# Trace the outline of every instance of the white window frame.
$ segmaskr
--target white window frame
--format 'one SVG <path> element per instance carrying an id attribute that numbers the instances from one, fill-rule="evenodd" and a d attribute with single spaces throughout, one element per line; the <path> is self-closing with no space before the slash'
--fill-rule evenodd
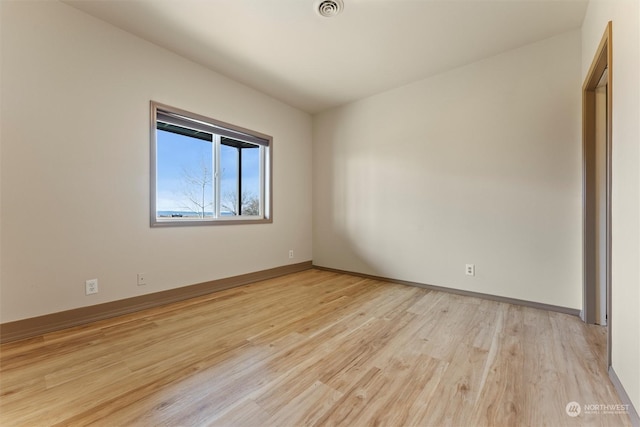
<path id="1" fill-rule="evenodd" d="M 153 101 L 151 101 L 150 126 L 150 223 L 151 227 L 210 225 L 254 224 L 272 223 L 272 160 L 273 138 L 267 135 Z M 158 218 L 157 213 L 157 125 L 159 119 L 163 122 L 167 122 L 199 131 L 210 133 L 213 137 L 212 146 L 213 154 L 212 176 L 213 182 L 213 217 L 199 218 L 195 217 L 171 218 Z M 224 216 L 220 215 L 220 148 L 222 135 L 235 140 L 260 146 L 260 179 L 259 184 L 260 210 L 259 215 L 252 216 L 246 215 Z M 241 197 L 237 195 L 239 205 Z M 238 170 L 240 172 L 240 164 Z"/>

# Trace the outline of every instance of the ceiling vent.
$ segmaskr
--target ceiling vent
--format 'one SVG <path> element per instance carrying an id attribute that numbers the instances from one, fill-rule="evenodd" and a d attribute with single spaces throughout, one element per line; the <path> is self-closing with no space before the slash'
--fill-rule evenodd
<path id="1" fill-rule="evenodd" d="M 321 16 L 328 18 L 333 17 L 339 14 L 344 9 L 344 5 L 342 0 L 320 0 L 315 3 L 317 13 Z"/>

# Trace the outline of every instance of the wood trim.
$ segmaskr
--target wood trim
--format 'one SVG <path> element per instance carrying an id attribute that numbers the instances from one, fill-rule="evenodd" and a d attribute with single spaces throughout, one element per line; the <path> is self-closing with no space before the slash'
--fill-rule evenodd
<path id="1" fill-rule="evenodd" d="M 583 149 L 582 160 L 583 174 L 583 205 L 582 209 L 583 229 L 583 304 L 582 315 L 585 322 L 591 324 L 595 323 L 596 261 L 596 235 L 595 231 L 596 221 L 595 184 L 596 180 L 595 167 L 596 163 L 595 142 L 595 120 L 586 119 L 595 117 L 595 92 L 591 93 L 584 89 L 582 98 L 583 118 Z"/>
<path id="2" fill-rule="evenodd" d="M 615 388 L 621 401 L 626 405 L 628 405 L 628 413 L 631 423 L 633 427 L 640 427 L 640 417 L 638 413 L 626 391 L 619 379 L 615 371 L 611 365 L 608 369 L 609 377 Z"/>
<path id="3" fill-rule="evenodd" d="M 606 172 L 606 258 L 607 324 L 607 366 L 611 367 L 612 329 L 612 307 L 611 303 L 612 283 L 611 279 L 612 263 L 611 222 L 612 202 L 611 198 L 612 188 L 612 151 L 613 141 L 612 137 L 613 81 L 612 34 L 612 22 L 609 20 L 582 87 L 583 161 L 583 306 L 581 318 L 587 323 L 595 323 L 596 284 L 595 280 L 596 248 L 596 187 L 595 164 L 596 159 L 595 126 L 595 92 L 604 71 L 608 68 L 607 83 L 607 105 Z"/>
<path id="4" fill-rule="evenodd" d="M 6 323 L 0 325 L 0 343 L 15 341 L 32 337 L 55 331 L 85 324 L 176 302 L 223 290 L 306 270 L 312 269 L 312 261 L 306 261 L 251 273 L 211 281 L 110 302 L 84 307 Z"/>
<path id="5" fill-rule="evenodd" d="M 587 323 L 595 323 L 595 291 L 596 240 L 595 236 L 596 218 L 595 212 L 597 208 L 596 204 L 595 187 L 596 180 L 595 171 L 596 156 L 595 151 L 595 90 L 604 71 L 607 67 L 609 61 L 608 48 L 611 29 L 611 22 L 609 22 L 598 47 L 583 84 L 582 104 L 583 142 L 583 269 L 584 288 L 583 293 L 583 320 Z M 607 108 L 609 113 L 611 109 L 608 103 Z M 609 87 L 608 99 L 611 99 Z"/>
<path id="6" fill-rule="evenodd" d="M 575 309 L 530 301 L 517 299 L 506 297 L 463 290 L 421 283 L 390 278 L 336 269 L 314 265 L 313 268 L 321 270 L 350 275 L 404 285 L 411 286 L 453 294 L 478 298 L 528 307 L 567 314 L 580 317 L 580 309 Z"/>

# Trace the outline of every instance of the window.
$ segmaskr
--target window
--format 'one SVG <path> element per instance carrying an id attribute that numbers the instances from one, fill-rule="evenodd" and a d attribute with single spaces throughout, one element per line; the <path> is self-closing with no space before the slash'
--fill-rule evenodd
<path id="1" fill-rule="evenodd" d="M 271 160 L 272 138 L 268 136 L 151 101 L 151 226 L 257 223 L 271 222 Z"/>

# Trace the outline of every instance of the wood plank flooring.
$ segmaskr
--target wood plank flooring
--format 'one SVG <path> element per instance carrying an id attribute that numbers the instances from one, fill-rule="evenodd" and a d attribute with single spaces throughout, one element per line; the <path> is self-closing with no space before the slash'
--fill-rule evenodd
<path id="1" fill-rule="evenodd" d="M 309 426 L 569 426 L 578 425 L 611 426 L 630 425 L 627 415 L 589 414 L 569 417 L 564 409 L 571 400 L 583 404 L 620 404 L 605 369 L 605 329 L 586 325 L 573 316 L 318 270 L 310 270 L 174 304 L 0 346 L 0 426 L 102 425 L 107 426 Z"/>

